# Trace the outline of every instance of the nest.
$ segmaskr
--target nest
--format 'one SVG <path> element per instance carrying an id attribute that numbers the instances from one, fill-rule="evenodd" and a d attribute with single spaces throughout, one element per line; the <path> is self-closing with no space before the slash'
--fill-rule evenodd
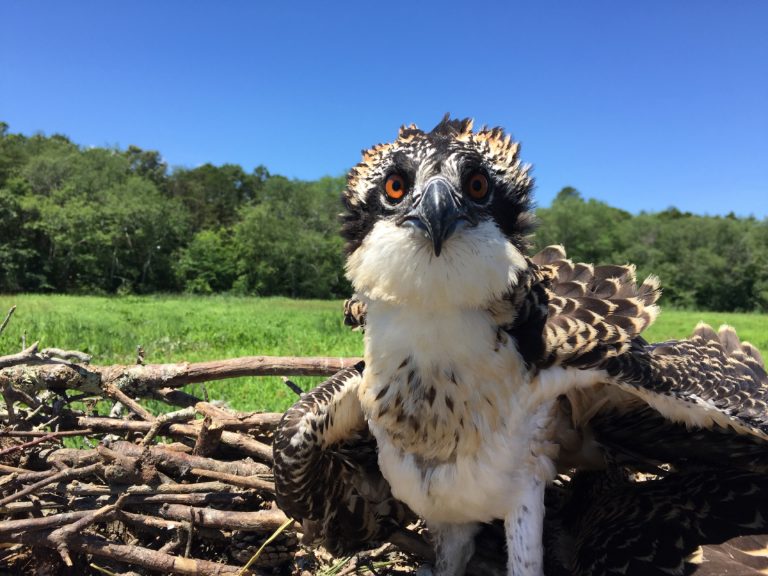
<path id="1" fill-rule="evenodd" d="M 52 348 L 41 350 L 36 343 L 15 354 L 0 356 L 0 389 L 4 401 L 0 409 L 0 565 L 14 574 L 278 574 L 351 573 L 365 565 L 386 564 L 391 572 L 410 563 L 390 545 L 352 558 L 338 559 L 300 547 L 301 527 L 275 506 L 271 441 L 280 413 L 242 413 L 196 397 L 180 389 L 183 385 L 246 375 L 329 375 L 358 359 L 249 357 L 214 362 L 146 365 L 140 350 L 135 366 L 92 366 L 88 354 Z M 162 403 L 159 417 L 146 409 L 144 399 Z"/>

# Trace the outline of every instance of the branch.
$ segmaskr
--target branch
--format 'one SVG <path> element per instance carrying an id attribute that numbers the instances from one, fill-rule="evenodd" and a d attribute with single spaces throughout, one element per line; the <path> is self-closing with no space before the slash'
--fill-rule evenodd
<path id="1" fill-rule="evenodd" d="M 37 358 L 38 347 L 39 343 L 37 341 L 21 352 L 16 354 L 8 355 L 0 357 L 0 369 L 8 367 L 14 366 L 36 360 Z"/>
<path id="2" fill-rule="evenodd" d="M 73 563 L 69 554 L 68 544 L 76 535 L 90 525 L 99 521 L 106 519 L 111 519 L 116 510 L 120 509 L 125 501 L 125 495 L 121 495 L 114 504 L 107 505 L 99 509 L 90 511 L 88 514 L 71 523 L 56 529 L 48 535 L 48 539 L 57 542 L 57 550 L 65 563 L 68 567 L 72 567 Z"/>
<path id="3" fill-rule="evenodd" d="M 209 458 L 191 455 L 158 445 L 146 448 L 141 448 L 130 442 L 124 441 L 111 443 L 114 450 L 127 456 L 148 459 L 159 468 L 166 472 L 183 476 L 193 468 L 198 468 L 245 476 L 262 476 L 267 477 L 271 476 L 271 469 L 266 465 L 247 460 L 227 461 L 220 461 Z"/>
<path id="4" fill-rule="evenodd" d="M 250 512 L 223 510 L 218 510 L 207 507 L 194 507 L 195 524 L 209 528 L 220 528 L 228 530 L 241 530 L 265 533 L 275 532 L 288 518 L 281 510 L 262 510 Z M 182 521 L 189 519 L 190 507 L 183 504 L 168 504 L 161 507 L 158 511 L 161 518 Z"/>
<path id="5" fill-rule="evenodd" d="M 50 389 L 77 389 L 99 394 L 107 384 L 113 384 L 125 393 L 134 396 L 142 396 L 151 391 L 167 388 L 177 388 L 190 384 L 249 376 L 329 376 L 360 361 L 360 358 L 308 357 L 280 357 L 258 356 L 194 363 L 98 366 L 77 366 L 39 357 L 35 353 L 38 349 L 36 344 L 19 354 L 0 357 L 0 380 L 17 382 L 33 380 Z M 21 367 L 16 365 L 25 362 L 29 365 Z"/>
<path id="6" fill-rule="evenodd" d="M 9 310 L 4 320 L 0 326 L 0 335 L 2 334 L 9 322 L 12 316 L 16 309 L 16 305 L 13 305 Z"/>
<path id="7" fill-rule="evenodd" d="M 147 410 L 123 392 L 113 384 L 109 382 L 105 384 L 104 389 L 105 394 L 127 407 L 136 414 L 146 421 L 154 421 L 155 417 Z"/>
<path id="8" fill-rule="evenodd" d="M 89 363 L 92 358 L 92 356 L 76 350 L 64 350 L 57 348 L 46 348 L 39 353 L 45 358 L 58 358 L 64 360 L 76 360 L 85 364 Z"/>
<path id="9" fill-rule="evenodd" d="M 263 480 L 257 477 L 246 477 L 220 472 L 194 468 L 190 472 L 197 476 L 216 479 L 229 484 L 246 488 L 250 488 L 275 492 L 274 483 Z"/>
<path id="10" fill-rule="evenodd" d="M 101 431 L 113 433 L 120 432 L 138 432 L 146 434 L 152 430 L 154 422 L 131 421 L 114 418 L 94 417 L 79 417 L 77 425 L 89 428 L 95 431 Z M 272 448 L 267 445 L 241 433 L 235 432 L 223 431 L 220 440 L 221 444 L 238 450 L 248 455 L 268 463 L 272 463 Z M 201 425 L 181 424 L 170 424 L 162 434 L 172 436 L 180 436 L 197 438 L 201 430 Z"/>
<path id="11" fill-rule="evenodd" d="M 154 571 L 166 574 L 183 574 L 193 576 L 213 576 L 236 575 L 241 571 L 240 567 L 203 560 L 188 558 L 183 558 L 135 545 L 115 544 L 96 537 L 80 535 L 74 535 L 67 544 L 70 549 L 121 562 L 147 568 Z M 49 534 L 29 533 L 17 534 L 12 541 L 30 546 L 45 546 L 56 550 L 58 544 Z M 263 572 L 251 570 L 243 574 L 264 574 Z"/>
<path id="12" fill-rule="evenodd" d="M 9 446 L 11 447 L 1 450 L 0 451 L 0 457 L 15 451 L 22 451 L 41 443 L 53 440 L 61 442 L 60 441 L 56 433 L 49 433 L 45 435 L 25 443 Z"/>
<path id="13" fill-rule="evenodd" d="M 55 529 L 72 523 L 77 521 L 91 513 L 90 509 L 84 511 L 68 512 L 36 518 L 32 518 L 19 520 L 8 520 L 0 521 L 0 538 L 7 539 L 13 539 L 18 533 L 29 533 L 34 531 Z"/>
<path id="14" fill-rule="evenodd" d="M 67 430 L 54 432 L 40 431 L 8 430 L 0 430 L 0 437 L 46 437 L 55 438 L 75 436 L 84 436 L 92 434 L 94 432 L 89 429 L 83 429 L 79 430 Z"/>
<path id="15" fill-rule="evenodd" d="M 0 506 L 19 499 L 32 493 L 49 484 L 87 476 L 97 472 L 102 468 L 102 464 L 98 463 L 83 468 L 75 469 L 66 469 L 60 472 L 54 474 L 42 480 L 4 498 L 0 499 Z"/>

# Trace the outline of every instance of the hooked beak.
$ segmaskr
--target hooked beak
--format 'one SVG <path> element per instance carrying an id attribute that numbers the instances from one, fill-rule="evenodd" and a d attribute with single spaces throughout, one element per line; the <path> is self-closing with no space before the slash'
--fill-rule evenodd
<path id="1" fill-rule="evenodd" d="M 441 176 L 435 176 L 427 182 L 421 195 L 415 202 L 411 210 L 403 219 L 402 224 L 414 226 L 424 230 L 426 236 L 431 239 L 435 256 L 439 257 L 444 243 L 454 232 L 460 219 L 469 220 L 468 214 L 459 194 L 448 180 Z"/>

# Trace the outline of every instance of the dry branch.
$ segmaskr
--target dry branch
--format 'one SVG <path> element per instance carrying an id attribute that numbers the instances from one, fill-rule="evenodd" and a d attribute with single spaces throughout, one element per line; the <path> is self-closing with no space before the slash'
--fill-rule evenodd
<path id="1" fill-rule="evenodd" d="M 8 355 L 0 357 L 0 368 L 4 368 L 35 361 L 37 357 L 38 347 L 39 343 L 36 342 L 21 352 L 16 354 Z"/>
<path id="2" fill-rule="evenodd" d="M 16 305 L 12 306 L 11 307 L 7 313 L 5 318 L 1 324 L 0 322 L 0 336 L 7 326 L 12 316 L 16 309 Z"/>
<path id="3" fill-rule="evenodd" d="M 72 536 L 68 543 L 70 549 L 88 553 L 93 555 L 147 568 L 153 571 L 165 574 L 182 574 L 196 576 L 206 576 L 235 575 L 240 573 L 241 567 L 191 558 L 184 558 L 134 545 L 115 544 L 96 537 L 80 536 Z M 56 548 L 58 542 L 51 538 L 50 534 L 31 533 L 19 535 L 11 541 L 22 543 L 32 546 L 46 546 Z M 251 570 L 242 574 L 258 575 L 264 573 Z"/>
<path id="4" fill-rule="evenodd" d="M 37 438 L 28 442 L 22 444 L 18 444 L 2 450 L 0 450 L 0 456 L 3 456 L 12 452 L 19 451 L 23 451 L 36 445 L 44 442 L 51 441 L 58 441 L 58 437 L 56 433 L 49 433 L 45 435 Z"/>
<path id="5" fill-rule="evenodd" d="M 189 518 L 190 508 L 194 514 L 195 521 L 198 525 L 211 528 L 235 529 L 269 533 L 273 532 L 288 519 L 281 510 L 262 510 L 253 512 L 231 511 L 227 510 L 223 511 L 209 508 L 192 508 L 186 505 L 176 504 L 169 504 L 161 507 L 159 513 L 162 518 L 177 520 L 184 520 Z"/>
<path id="6" fill-rule="evenodd" d="M 78 420 L 79 425 L 98 431 L 111 432 L 124 432 L 129 431 L 147 434 L 152 430 L 154 423 L 147 422 L 131 421 L 113 418 L 83 417 Z M 240 433 L 222 431 L 221 438 L 221 444 L 241 451 L 245 454 L 266 462 L 272 462 L 272 448 Z M 201 426 L 185 424 L 169 424 L 163 434 L 171 436 L 197 437 L 201 430 Z"/>
<path id="7" fill-rule="evenodd" d="M 10 356 L 0 357 L 0 383 L 5 382 L 33 381 L 42 387 L 54 390 L 72 389 L 99 394 L 102 388 L 111 384 L 130 396 L 144 396 L 151 390 L 181 387 L 190 384 L 249 376 L 277 376 L 282 375 L 305 376 L 329 376 L 342 369 L 353 365 L 362 359 L 359 358 L 307 357 L 281 357 L 259 356 L 195 363 L 95 366 L 82 367 L 43 357 L 37 353 L 37 342 L 22 353 Z"/>
<path id="8" fill-rule="evenodd" d="M 102 468 L 102 464 L 93 464 L 93 465 L 78 469 L 67 469 L 49 476 L 42 480 L 4 498 L 0 499 L 0 506 L 19 499 L 33 493 L 38 490 L 52 483 L 67 481 L 74 479 L 88 476 L 97 472 Z"/>

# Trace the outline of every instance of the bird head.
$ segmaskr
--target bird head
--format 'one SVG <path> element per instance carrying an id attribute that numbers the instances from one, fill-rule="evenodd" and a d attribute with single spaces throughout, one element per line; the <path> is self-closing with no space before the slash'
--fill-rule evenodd
<path id="1" fill-rule="evenodd" d="M 347 244 L 347 275 L 358 294 L 370 299 L 412 303 L 429 307 L 453 306 L 482 307 L 514 285 L 526 264 L 524 256 L 534 221 L 531 211 L 531 191 L 533 182 L 528 169 L 519 159 L 519 146 L 500 128 L 473 130 L 471 119 L 453 120 L 446 116 L 431 132 L 425 132 L 412 125 L 402 127 L 395 142 L 377 145 L 363 153 L 363 160 L 350 171 L 345 193 L 342 234 Z"/>

